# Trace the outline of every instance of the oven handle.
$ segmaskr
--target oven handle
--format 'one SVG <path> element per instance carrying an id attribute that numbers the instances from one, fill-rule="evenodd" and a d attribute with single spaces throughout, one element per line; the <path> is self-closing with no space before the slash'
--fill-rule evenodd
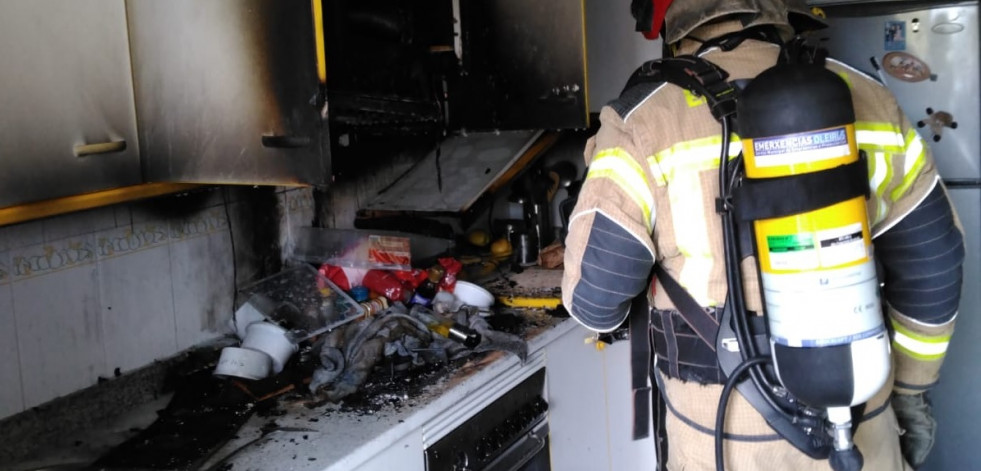
<path id="1" fill-rule="evenodd" d="M 548 420 L 543 419 L 530 430 L 520 439 L 516 441 L 496 458 L 478 471 L 515 471 L 529 461 L 546 446 L 549 432 Z"/>

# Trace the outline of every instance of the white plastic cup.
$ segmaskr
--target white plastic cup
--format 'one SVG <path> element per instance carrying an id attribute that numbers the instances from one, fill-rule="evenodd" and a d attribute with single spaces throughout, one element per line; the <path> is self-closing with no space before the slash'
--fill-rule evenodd
<path id="1" fill-rule="evenodd" d="M 297 345 L 290 341 L 287 337 L 287 330 L 277 325 L 266 322 L 255 322 L 248 325 L 245 338 L 242 343 L 242 347 L 266 353 L 271 358 L 274 374 L 280 373 L 289 359 L 298 349 Z"/>
<path id="2" fill-rule="evenodd" d="M 222 349 L 218 362 L 213 373 L 216 376 L 227 377 L 235 377 L 253 380 L 261 379 L 268 376 L 272 367 L 272 360 L 270 356 L 263 352 L 244 348 L 234 347 L 227 347 Z"/>

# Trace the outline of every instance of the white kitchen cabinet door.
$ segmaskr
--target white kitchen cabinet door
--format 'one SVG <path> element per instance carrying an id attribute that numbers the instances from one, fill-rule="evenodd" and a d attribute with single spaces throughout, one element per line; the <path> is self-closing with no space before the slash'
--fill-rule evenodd
<path id="1" fill-rule="evenodd" d="M 147 182 L 262 184 L 292 185 L 328 183 L 329 179 L 329 151 L 323 147 L 321 113 L 317 105 L 319 89 L 314 20 L 310 2 L 283 2 L 272 0 L 127 0 L 127 7 L 141 144 Z"/>
<path id="2" fill-rule="evenodd" d="M 0 3 L 0 156 L 0 207 L 135 184 L 142 180 L 124 0 L 7 0 Z"/>

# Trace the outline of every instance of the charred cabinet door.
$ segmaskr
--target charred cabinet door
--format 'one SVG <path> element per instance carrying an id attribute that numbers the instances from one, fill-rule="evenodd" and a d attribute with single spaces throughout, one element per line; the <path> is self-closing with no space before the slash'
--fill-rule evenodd
<path id="1" fill-rule="evenodd" d="M 141 181 L 133 90 L 130 68 L 124 0 L 5 0 L 0 3 L 0 207 L 135 184 Z"/>
<path id="2" fill-rule="evenodd" d="M 146 181 L 287 185 L 327 183 L 329 171 L 329 152 L 322 149 L 322 127 L 316 98 L 319 90 L 312 2 L 264 0 L 127 0 L 138 117 Z"/>
<path id="3" fill-rule="evenodd" d="M 583 128 L 588 127 L 588 114 L 586 74 L 584 4 L 580 0 L 453 0 L 459 14 L 461 34 L 460 52 L 462 69 L 460 76 L 451 81 L 451 119 L 470 129 L 532 129 L 539 128 L 560 129 Z"/>

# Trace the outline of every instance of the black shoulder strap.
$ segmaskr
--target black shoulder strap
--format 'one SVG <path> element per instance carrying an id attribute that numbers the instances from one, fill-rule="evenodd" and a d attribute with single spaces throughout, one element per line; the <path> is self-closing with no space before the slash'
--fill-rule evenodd
<path id="1" fill-rule="evenodd" d="M 665 270 L 661 264 L 657 263 L 654 268 L 657 279 L 685 321 L 699 337 L 703 341 L 715 352 L 715 345 L 719 327 L 719 323 L 701 307 L 687 291 Z"/>
<path id="2" fill-rule="evenodd" d="M 648 425 L 651 414 L 652 389 L 648 380 L 652 360 L 651 345 L 649 339 L 650 309 L 647 297 L 649 282 L 645 287 L 644 291 L 632 300 L 628 316 L 629 322 L 629 335 L 631 350 L 632 398 L 634 418 L 632 432 L 633 439 L 636 440 L 647 437 L 649 433 Z"/>
<path id="3" fill-rule="evenodd" d="M 632 74 L 624 88 L 621 97 L 628 95 L 639 86 L 644 85 L 651 91 L 661 84 L 668 83 L 678 86 L 706 99 L 714 117 L 718 120 L 735 113 L 736 105 L 736 88 L 727 82 L 728 73 L 709 61 L 692 55 L 674 57 L 654 60 L 646 62 Z M 652 89 L 651 84 L 656 84 Z"/>

